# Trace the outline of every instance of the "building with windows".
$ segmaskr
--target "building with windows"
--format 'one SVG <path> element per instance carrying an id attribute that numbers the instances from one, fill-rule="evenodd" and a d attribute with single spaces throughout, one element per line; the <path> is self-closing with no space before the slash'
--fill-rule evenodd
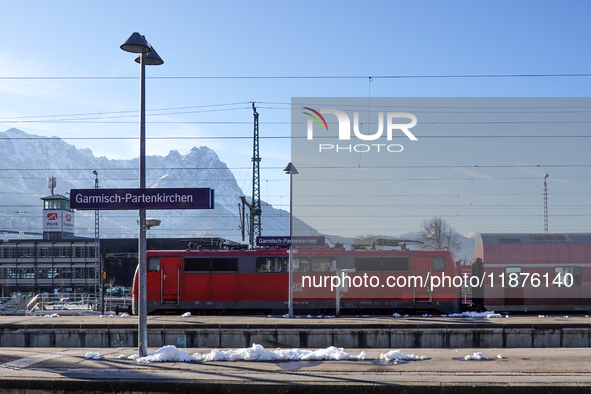
<path id="1" fill-rule="evenodd" d="M 82 239 L 74 237 L 74 213 L 70 206 L 70 198 L 54 193 L 52 188 L 52 195 L 40 198 L 43 202 L 43 239 L 19 240 L 5 240 L 0 243 L 0 296 L 5 297 L 15 293 L 53 293 L 57 291 L 61 293 L 89 293 L 95 291 L 95 287 L 98 283 L 98 260 L 95 256 L 95 239 Z"/>
<path id="2" fill-rule="evenodd" d="M 58 240 L 54 241 L 42 240 L 17 240 L 0 243 L 0 280 L 1 296 L 5 297 L 18 292 L 39 293 L 47 292 L 53 294 L 56 290 L 62 293 L 87 293 L 94 292 L 96 280 L 95 245 L 94 240 L 89 239 L 85 240 Z"/>

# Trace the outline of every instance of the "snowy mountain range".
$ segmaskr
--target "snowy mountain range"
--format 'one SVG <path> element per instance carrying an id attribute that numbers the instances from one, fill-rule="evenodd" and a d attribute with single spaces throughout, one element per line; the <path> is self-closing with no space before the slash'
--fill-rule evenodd
<path id="1" fill-rule="evenodd" d="M 50 195 L 50 191 L 47 187 L 47 178 L 53 176 L 57 178 L 56 194 L 67 195 L 70 189 L 94 189 L 95 177 L 93 171 L 98 171 L 99 188 L 137 188 L 139 184 L 138 159 L 124 160 L 112 160 L 105 157 L 95 157 L 90 149 L 79 149 L 56 137 L 49 139 L 26 133 L 14 128 L 0 134 L 0 165 L 4 175 L 0 176 L 1 198 L 0 230 L 23 231 L 30 233 L 42 233 L 42 197 Z M 241 242 L 238 202 L 243 194 L 232 173 L 209 147 L 194 147 L 184 155 L 175 150 L 164 156 L 146 156 L 146 187 L 173 188 L 207 187 L 215 189 L 215 210 L 169 210 L 165 211 L 149 210 L 146 215 L 162 220 L 160 227 L 149 231 L 148 237 L 185 237 L 218 236 Z M 137 211 L 100 211 L 100 232 L 102 238 L 137 237 Z M 262 202 L 262 224 L 264 235 L 286 235 L 289 230 L 289 213 Z M 94 237 L 94 211 L 76 211 L 75 232 L 77 236 Z M 319 235 L 316 231 L 294 218 L 294 227 L 310 235 Z"/>
<path id="2" fill-rule="evenodd" d="M 98 171 L 99 188 L 137 188 L 139 184 L 138 159 L 122 160 L 112 160 L 105 157 L 95 157 L 90 149 L 80 149 L 57 138 L 47 138 L 29 134 L 14 128 L 0 134 L 0 231 L 23 231 L 28 234 L 5 234 L 1 238 L 31 238 L 30 233 L 42 233 L 42 197 L 50 195 L 50 191 L 47 187 L 47 178 L 53 176 L 57 178 L 56 194 L 67 195 L 70 189 L 94 189 L 95 177 L 93 171 Z M 217 236 L 241 242 L 240 221 L 238 207 L 241 198 L 244 194 L 238 185 L 233 174 L 212 149 L 205 147 L 194 147 L 184 154 L 174 151 L 165 156 L 147 156 L 146 161 L 146 187 L 171 188 L 209 187 L 215 189 L 215 210 L 149 210 L 146 215 L 163 221 L 160 226 L 148 232 L 148 237 L 188 237 Z M 137 211 L 100 211 L 100 233 L 103 238 L 137 237 Z M 262 201 L 262 219 L 263 235 L 287 235 L 289 231 L 289 212 L 272 207 Z M 94 211 L 76 211 L 75 235 L 94 238 Z M 461 236 L 462 250 L 456 254 L 455 259 L 472 259 L 474 252 L 475 234 Z M 299 235 L 321 235 L 317 231 L 294 217 L 294 231 Z M 354 239 L 329 235 L 331 241 L 352 244 Z M 407 233 L 398 237 L 404 239 L 416 239 L 419 233 Z M 392 234 L 383 238 L 393 238 Z"/>

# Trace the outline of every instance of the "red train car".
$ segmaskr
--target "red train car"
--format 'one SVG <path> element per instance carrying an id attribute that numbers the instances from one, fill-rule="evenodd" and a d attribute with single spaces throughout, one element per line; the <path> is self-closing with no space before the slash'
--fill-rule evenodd
<path id="1" fill-rule="evenodd" d="M 334 314 L 337 288 L 341 290 L 340 305 L 343 314 L 383 314 L 397 312 L 438 311 L 444 313 L 460 312 L 460 286 L 443 286 L 439 278 L 460 276 L 450 251 L 373 250 L 346 250 L 342 248 L 294 249 L 293 280 L 294 310 L 296 314 Z M 253 250 L 231 250 L 147 251 L 147 279 L 148 313 L 186 311 L 198 314 L 275 314 L 287 312 L 288 294 L 288 249 L 257 249 Z M 137 309 L 138 273 L 136 269 L 132 291 L 134 314 Z M 337 284 L 336 276 L 342 283 Z"/>
<path id="2" fill-rule="evenodd" d="M 481 309 L 500 311 L 529 311 L 546 312 L 591 311 L 591 234 L 481 234 L 477 236 L 472 274 L 473 302 Z"/>

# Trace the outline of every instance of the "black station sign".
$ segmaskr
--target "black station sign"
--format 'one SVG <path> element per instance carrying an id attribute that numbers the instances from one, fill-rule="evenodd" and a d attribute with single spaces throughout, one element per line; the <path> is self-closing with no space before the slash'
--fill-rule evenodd
<path id="1" fill-rule="evenodd" d="M 147 188 L 145 189 L 71 189 L 70 196 L 71 204 L 71 208 L 82 210 L 131 210 L 143 208 L 146 209 L 214 209 L 214 190 L 209 188 Z"/>

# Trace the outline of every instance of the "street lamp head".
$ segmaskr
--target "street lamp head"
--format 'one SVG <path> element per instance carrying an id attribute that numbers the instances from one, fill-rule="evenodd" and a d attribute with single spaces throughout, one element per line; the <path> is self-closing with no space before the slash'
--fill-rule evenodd
<path id="1" fill-rule="evenodd" d="M 294 175 L 298 174 L 298 172 L 295 166 L 290 162 L 283 171 L 287 174 Z"/>
<path id="2" fill-rule="evenodd" d="M 133 53 L 146 53 L 150 52 L 151 48 L 147 42 L 144 37 L 137 32 L 134 32 L 120 47 L 122 50 Z"/>
<path id="3" fill-rule="evenodd" d="M 146 221 L 146 225 L 149 230 L 151 227 L 155 227 L 160 225 L 162 221 L 154 218 L 147 218 Z"/>
<path id="4" fill-rule="evenodd" d="M 93 170 L 93 173 L 96 177 L 98 174 L 96 170 Z"/>
<path id="5" fill-rule="evenodd" d="M 150 229 L 152 227 L 156 227 L 160 225 L 161 224 L 161 220 L 153 218 L 146 218 L 145 221 L 145 225 L 147 229 Z M 140 221 L 138 219 L 137 222 L 139 226 Z"/>
<path id="6" fill-rule="evenodd" d="M 545 174 L 544 179 L 548 178 L 549 176 L 549 174 Z"/>
<path id="7" fill-rule="evenodd" d="M 154 48 L 150 46 L 150 52 L 145 55 L 145 64 L 148 65 L 160 65 L 164 63 L 163 61 L 154 49 Z M 140 63 L 140 55 L 134 60 L 138 63 Z"/>

